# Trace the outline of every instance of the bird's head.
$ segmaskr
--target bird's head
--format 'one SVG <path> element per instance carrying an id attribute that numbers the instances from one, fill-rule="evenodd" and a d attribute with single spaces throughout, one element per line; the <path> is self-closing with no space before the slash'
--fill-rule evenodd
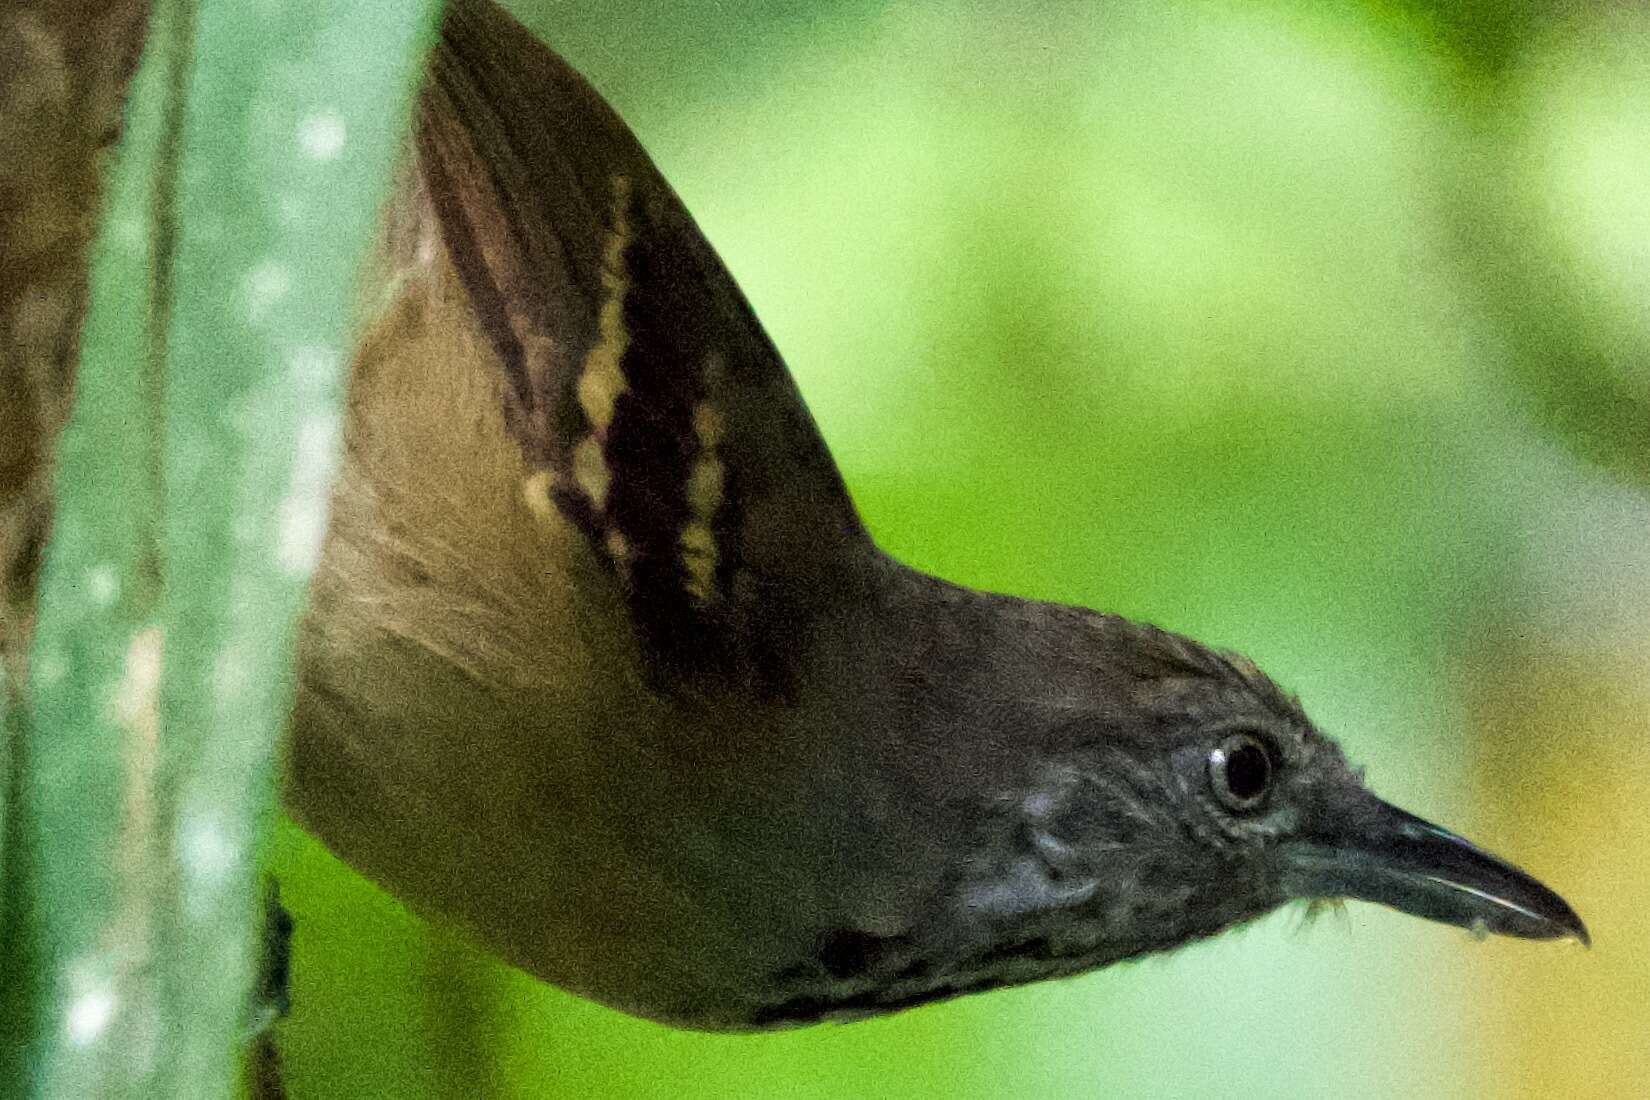
<path id="1" fill-rule="evenodd" d="M 1473 930 L 1530 938 L 1589 940 L 1583 921 L 1560 896 L 1517 867 L 1373 794 L 1338 746 L 1309 720 L 1300 704 L 1247 659 L 1156 628 L 1105 615 L 1089 621 L 1105 642 L 1096 707 L 1076 709 L 1059 731 L 1052 751 L 1036 761 L 1022 795 L 1002 808 L 1009 828 L 996 831 L 1001 843 L 956 894 L 962 924 L 984 928 L 1001 970 L 1041 965 L 1052 975 L 1168 949 L 1262 915 L 1291 900 L 1361 899 Z"/>
<path id="2" fill-rule="evenodd" d="M 1530 938 L 1589 940 L 1583 922 L 1563 899 L 1528 874 L 1470 842 L 1379 799 L 1294 700 L 1247 659 L 1126 619 L 1045 607 L 1089 634 L 1100 657 L 1081 678 L 1066 678 L 1039 706 L 1051 730 L 1021 774 L 1004 774 L 963 846 L 969 853 L 925 925 L 894 941 L 848 933 L 826 938 L 820 954 L 833 987 L 830 997 L 811 995 L 781 1007 L 802 1017 L 872 1014 L 976 991 L 1073 974 L 1186 944 L 1261 916 L 1292 900 L 1362 899 L 1473 930 Z"/>

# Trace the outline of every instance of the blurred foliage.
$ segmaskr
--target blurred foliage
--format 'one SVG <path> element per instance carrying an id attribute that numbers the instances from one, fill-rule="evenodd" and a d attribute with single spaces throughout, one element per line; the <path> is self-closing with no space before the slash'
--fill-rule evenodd
<path id="1" fill-rule="evenodd" d="M 1118 609 L 1249 652 L 1296 691 L 1389 796 L 1509 854 L 1567 894 L 1594 929 L 1592 952 L 1465 936 L 1355 904 L 1304 929 L 1291 913 L 1161 960 L 854 1025 L 751 1038 L 672 1033 L 540 986 L 425 925 L 287 828 L 275 859 L 297 920 L 297 1008 L 281 1031 L 293 1096 L 638 1097 L 1644 1096 L 1650 1093 L 1650 888 L 1642 874 L 1650 777 L 1650 577 L 1646 253 L 1650 236 L 1650 16 L 1640 4 L 1193 4 L 647 3 L 545 0 L 522 14 L 615 102 L 700 219 L 791 363 L 874 533 L 898 556 L 958 581 Z"/>

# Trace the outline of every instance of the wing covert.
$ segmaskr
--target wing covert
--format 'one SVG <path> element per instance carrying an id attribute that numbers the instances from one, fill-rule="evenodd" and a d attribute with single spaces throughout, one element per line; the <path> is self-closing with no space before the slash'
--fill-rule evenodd
<path id="1" fill-rule="evenodd" d="M 725 268 L 621 120 L 577 74 L 490 0 L 458 0 L 450 5 L 420 104 L 417 137 L 419 166 L 451 258 L 507 381 L 505 421 L 535 472 L 522 487 L 530 508 L 572 521 L 622 589 L 650 672 L 663 686 L 707 674 L 783 691 L 789 679 L 783 633 L 801 630 L 870 555 L 867 535 L 789 373 Z"/>

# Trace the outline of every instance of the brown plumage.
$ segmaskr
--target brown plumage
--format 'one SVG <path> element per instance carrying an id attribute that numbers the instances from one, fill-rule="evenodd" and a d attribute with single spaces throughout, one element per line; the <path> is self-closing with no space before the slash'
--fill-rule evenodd
<path id="1" fill-rule="evenodd" d="M 345 463 L 301 644 L 288 799 L 296 815 L 342 856 L 425 912 L 458 923 L 505 958 L 545 979 L 632 1012 L 689 1026 L 739 1029 L 872 1014 L 980 989 L 1072 973 L 1212 934 L 1296 897 L 1367 896 L 1431 917 L 1529 936 L 1585 935 L 1564 902 L 1515 869 L 1374 799 L 1296 704 L 1247 661 L 1117 616 L 969 591 L 912 571 L 880 553 L 865 532 L 789 375 L 710 247 L 620 121 L 577 75 L 488 0 L 451 4 L 363 308 L 365 330 L 350 383 Z"/>

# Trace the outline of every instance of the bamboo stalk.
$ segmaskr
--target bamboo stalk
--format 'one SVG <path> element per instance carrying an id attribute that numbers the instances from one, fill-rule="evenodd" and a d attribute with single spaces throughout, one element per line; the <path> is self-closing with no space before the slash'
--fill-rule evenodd
<path id="1" fill-rule="evenodd" d="M 0 1009 L 28 1026 L 9 1095 L 55 1097 L 223 1097 L 235 1086 L 257 950 L 258 878 L 290 688 L 289 645 L 322 529 L 334 461 L 354 276 L 399 144 L 435 5 L 423 0 L 244 5 L 233 0 L 176 1 L 159 5 L 97 249 L 76 406 L 59 448 L 55 529 L 42 577 L 27 709 L 13 745 L 8 907 L 4 949 L 22 961 Z"/>

